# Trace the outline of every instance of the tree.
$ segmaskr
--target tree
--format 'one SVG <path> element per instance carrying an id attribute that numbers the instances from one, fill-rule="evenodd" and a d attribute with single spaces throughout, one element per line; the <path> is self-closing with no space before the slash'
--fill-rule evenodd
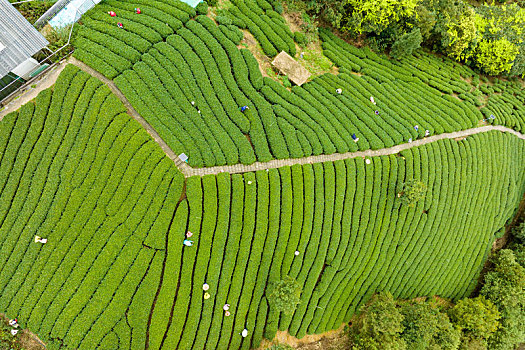
<path id="1" fill-rule="evenodd" d="M 413 179 L 404 183 L 403 186 L 402 191 L 398 193 L 398 196 L 402 202 L 410 207 L 415 206 L 416 202 L 421 199 L 424 198 L 426 190 L 426 186 L 423 182 Z"/>
<path id="2" fill-rule="evenodd" d="M 276 311 L 281 311 L 285 313 L 289 313 L 293 312 L 296 308 L 300 301 L 300 297 L 302 290 L 299 284 L 292 277 L 286 276 L 284 279 L 270 284 L 268 288 L 269 293 L 267 294 L 267 298 L 271 308 L 272 306 Z"/>
<path id="3" fill-rule="evenodd" d="M 453 327 L 446 313 L 443 313 L 436 307 L 427 302 L 417 301 L 401 302 L 401 312 L 404 317 L 403 324 L 404 328 L 401 337 L 406 343 L 408 349 L 420 350 L 433 349 L 453 350 L 458 348 L 460 341 L 460 332 Z"/>
<path id="4" fill-rule="evenodd" d="M 500 316 L 498 309 L 491 301 L 486 299 L 482 296 L 474 298 L 460 300 L 449 312 L 452 321 L 456 327 L 462 331 L 463 344 L 475 343 L 486 344 L 487 339 L 489 339 L 500 326 L 499 320 Z"/>
<path id="5" fill-rule="evenodd" d="M 355 349 L 384 350 L 399 350 L 406 349 L 406 345 L 403 339 L 399 338 L 403 328 L 403 322 L 404 318 L 400 311 L 396 306 L 396 302 L 390 293 L 381 293 L 372 297 L 369 303 L 360 309 L 360 313 L 350 330 L 350 337 Z"/>
<path id="6" fill-rule="evenodd" d="M 467 6 L 462 8 L 462 10 L 458 17 L 455 18 L 449 17 L 446 26 L 446 32 L 443 33 L 442 43 L 449 56 L 453 57 L 457 60 L 461 60 L 469 58 L 477 44 L 479 37 L 478 26 L 480 22 L 473 8 Z"/>
<path id="7" fill-rule="evenodd" d="M 398 59 L 411 55 L 413 51 L 419 48 L 422 42 L 422 37 L 420 29 L 416 28 L 409 33 L 404 34 L 397 40 L 395 42 L 392 47 L 391 54 L 392 57 Z"/>
<path id="8" fill-rule="evenodd" d="M 515 3 L 513 4 L 500 6 L 488 5 L 484 5 L 476 8 L 476 12 L 483 18 L 481 29 L 484 46 L 478 49 L 479 54 L 485 54 L 477 65 L 490 74 L 498 74 L 503 73 L 510 76 L 521 76 L 525 75 L 525 10 Z M 498 60 L 497 64 L 492 66 L 490 64 L 491 59 Z M 488 70 L 484 67 L 489 66 Z"/>
<path id="9" fill-rule="evenodd" d="M 498 75 L 505 72 L 510 72 L 514 61 L 519 51 L 517 46 L 503 37 L 502 39 L 491 41 L 484 40 L 480 42 L 476 50 L 475 61 L 479 68 L 490 75 Z"/>
<path id="10" fill-rule="evenodd" d="M 418 3 L 421 0 L 346 0 L 348 11 L 347 16 L 342 19 L 345 23 L 342 29 L 358 33 L 372 33 L 379 34 L 392 24 L 412 16 Z"/>
<path id="11" fill-rule="evenodd" d="M 515 345 L 525 341 L 525 268 L 520 265 L 516 260 L 512 251 L 507 249 L 501 249 L 493 260 L 494 268 L 485 275 L 484 280 L 484 284 L 479 293 L 495 304 L 501 314 L 500 327 L 489 340 L 489 348 L 496 350 L 512 349 Z"/>

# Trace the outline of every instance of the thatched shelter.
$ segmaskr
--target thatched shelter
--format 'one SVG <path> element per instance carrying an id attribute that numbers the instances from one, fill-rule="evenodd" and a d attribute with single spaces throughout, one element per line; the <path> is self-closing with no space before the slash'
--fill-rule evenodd
<path id="1" fill-rule="evenodd" d="M 279 69 L 282 73 L 287 75 L 290 80 L 297 85 L 300 86 L 307 81 L 311 74 L 303 67 L 292 57 L 288 54 L 283 51 L 277 55 L 272 62 L 272 65 Z"/>

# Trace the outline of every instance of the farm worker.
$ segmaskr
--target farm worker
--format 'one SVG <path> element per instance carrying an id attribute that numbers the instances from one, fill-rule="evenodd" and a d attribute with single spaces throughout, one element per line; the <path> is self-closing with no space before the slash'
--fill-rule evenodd
<path id="1" fill-rule="evenodd" d="M 47 239 L 44 239 L 37 235 L 35 235 L 35 243 L 38 242 L 43 244 L 47 243 Z"/>
<path id="2" fill-rule="evenodd" d="M 123 24 L 120 22 L 118 22 L 117 25 L 119 28 L 123 29 Z"/>
<path id="3" fill-rule="evenodd" d="M 113 11 L 109 11 L 108 14 L 112 17 L 116 17 L 116 13 Z"/>
<path id="4" fill-rule="evenodd" d="M 301 253 L 299 251 L 295 251 L 294 255 L 295 253 L 295 256 L 297 256 Z"/>
<path id="5" fill-rule="evenodd" d="M 229 311 L 225 311 L 225 316 L 230 316 L 230 312 Z"/>
<path id="6" fill-rule="evenodd" d="M 185 239 L 183 242 L 184 245 L 187 246 L 191 246 L 193 245 L 193 241 L 192 241 Z"/>
<path id="7" fill-rule="evenodd" d="M 490 119 L 495 119 L 495 117 L 492 113 L 489 118 Z"/>
<path id="8" fill-rule="evenodd" d="M 303 59 L 304 53 L 305 52 L 301 52 L 300 54 L 300 58 Z"/>
<path id="9" fill-rule="evenodd" d="M 373 97 L 371 95 L 370 99 L 371 103 L 374 103 L 372 104 L 376 105 L 376 103 Z"/>
<path id="10" fill-rule="evenodd" d="M 249 186 L 251 183 L 252 185 L 252 181 L 248 181 Z"/>
<path id="11" fill-rule="evenodd" d="M 425 133 L 425 137 L 429 136 L 430 135 L 430 131 L 428 130 L 426 130 Z"/>
<path id="12" fill-rule="evenodd" d="M 205 291 L 209 290 L 209 285 L 206 283 L 204 283 L 202 289 L 203 287 L 204 292 Z"/>
<path id="13" fill-rule="evenodd" d="M 378 115 L 379 115 L 379 111 L 377 110 L 375 110 L 375 114 Z"/>
<path id="14" fill-rule="evenodd" d="M 204 299 L 206 300 L 210 298 L 210 294 L 206 292 L 205 294 L 204 292 Z"/>
<path id="15" fill-rule="evenodd" d="M 11 333 L 14 337 L 18 332 L 18 330 L 12 329 L 11 332 Z"/>
<path id="16" fill-rule="evenodd" d="M 337 95 L 338 94 L 342 94 L 342 90 L 343 89 L 339 88 L 337 89 L 336 90 Z"/>
<path id="17" fill-rule="evenodd" d="M 411 143 L 412 142 L 412 138 L 409 138 L 408 142 Z"/>
<path id="18" fill-rule="evenodd" d="M 370 159 L 366 159 L 365 162 L 366 164 L 370 164 L 371 162 L 371 160 Z"/>
<path id="19" fill-rule="evenodd" d="M 418 130 L 418 125 L 415 125 L 414 128 L 417 132 Z"/>
<path id="20" fill-rule="evenodd" d="M 9 320 L 9 325 L 15 327 L 15 328 L 18 327 L 17 321 L 16 317 L 15 319 Z"/>
<path id="21" fill-rule="evenodd" d="M 241 334 L 243 338 L 246 337 L 247 337 L 248 333 L 248 331 L 249 330 L 245 329 L 241 332 Z"/>
<path id="22" fill-rule="evenodd" d="M 250 108 L 247 106 L 242 106 L 241 108 L 241 112 L 244 112 L 248 109 Z"/>
<path id="23" fill-rule="evenodd" d="M 191 101 L 191 103 L 194 107 L 195 104 L 195 101 Z"/>
<path id="24" fill-rule="evenodd" d="M 353 141 L 356 142 L 360 139 L 355 135 L 357 134 L 353 133 L 352 136 Z"/>
<path id="25" fill-rule="evenodd" d="M 229 304 L 225 304 L 223 307 L 224 312 L 225 311 L 228 311 L 230 307 L 230 305 Z"/>
<path id="26" fill-rule="evenodd" d="M 189 238 L 194 234 L 190 231 L 189 230 L 186 234 L 186 237 Z"/>
<path id="27" fill-rule="evenodd" d="M 141 12 L 140 8 L 135 8 L 136 15 L 137 14 L 141 14 Z"/>

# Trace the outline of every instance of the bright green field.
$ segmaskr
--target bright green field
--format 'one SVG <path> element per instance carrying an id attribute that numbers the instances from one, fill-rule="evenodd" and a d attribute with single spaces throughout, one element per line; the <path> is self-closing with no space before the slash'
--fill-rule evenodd
<path id="1" fill-rule="evenodd" d="M 99 81 L 69 64 L 54 85 L 18 111 L 7 115 L 0 123 L 0 310 L 39 336 L 50 349 L 250 349 L 282 329 L 297 337 L 339 328 L 377 291 L 390 291 L 397 298 L 437 295 L 458 300 L 472 291 L 495 238 L 499 237 L 525 193 L 525 142 L 512 134 L 491 131 L 462 139 L 437 141 L 390 156 L 372 157 L 370 165 L 360 158 L 235 174 L 185 178 L 143 128 L 127 114 L 123 104 Z M 176 153 L 185 152 L 190 156 L 190 165 L 201 167 L 389 147 L 423 137 L 425 129 L 435 134 L 472 128 L 492 113 L 496 123 L 524 132 L 524 91 L 517 82 L 488 83 L 470 70 L 423 52 L 401 62 L 393 62 L 366 49 L 357 50 L 325 31 L 321 32 L 324 52 L 339 68 L 339 75 L 326 74 L 290 91 L 271 78 L 263 78 L 253 54 L 238 47 L 240 28 L 248 28 L 268 56 L 283 50 L 293 54 L 287 25 L 265 0 L 232 1 L 230 13 L 235 25 L 218 25 L 180 2 L 157 0 L 105 0 L 86 16 L 76 34 L 76 56 L 114 81 L 128 99 Z M 289 275 L 302 285 L 301 303 L 292 315 L 283 315 L 268 307 L 266 285 Z M 404 181 L 418 178 L 428 186 L 425 198 L 412 208 L 402 205 L 397 196 Z M 126 30 L 117 29 L 107 9 L 115 9 Z M 193 247 L 182 245 L 187 230 L 192 232 Z M 202 284 L 209 284 L 210 299 L 204 300 Z M 138 2 L 144 13 L 137 18 L 132 9 Z M 33 242 L 36 234 L 49 240 L 45 245 Z M 231 315 L 226 318 L 222 306 L 229 303 Z M 248 113 L 240 113 L 239 106 L 250 105 Z M 359 143 L 352 142 L 351 133 L 359 135 Z M 336 95 L 334 87 L 342 87 L 343 95 Z M 245 339 L 240 334 L 245 327 L 249 333 Z M 372 94 L 378 105 L 369 103 Z"/>

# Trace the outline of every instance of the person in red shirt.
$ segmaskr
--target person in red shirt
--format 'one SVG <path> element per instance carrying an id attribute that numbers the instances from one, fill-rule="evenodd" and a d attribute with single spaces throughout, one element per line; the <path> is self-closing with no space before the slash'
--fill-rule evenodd
<path id="1" fill-rule="evenodd" d="M 113 11 L 109 11 L 108 14 L 112 17 L 116 17 L 116 13 Z"/>
<path id="2" fill-rule="evenodd" d="M 141 14 L 141 12 L 140 8 L 135 8 L 135 12 L 138 14 Z"/>

